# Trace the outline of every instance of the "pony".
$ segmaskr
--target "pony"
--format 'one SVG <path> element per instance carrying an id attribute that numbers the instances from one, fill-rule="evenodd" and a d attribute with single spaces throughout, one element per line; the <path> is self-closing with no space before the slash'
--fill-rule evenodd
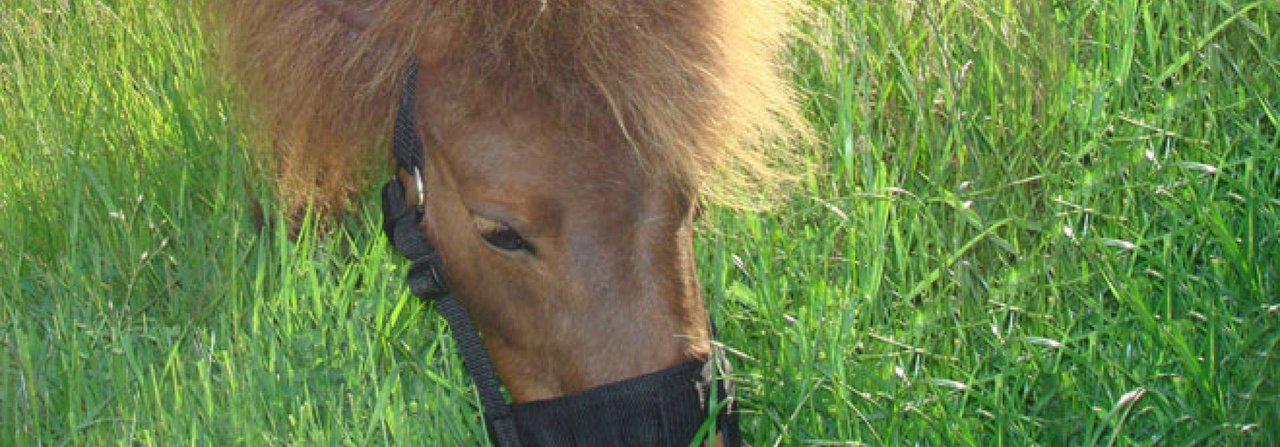
<path id="1" fill-rule="evenodd" d="M 422 227 L 444 260 L 444 276 L 479 329 L 502 384 L 515 402 L 533 402 L 568 395 L 712 355 L 713 344 L 694 264 L 693 241 L 698 208 L 712 204 L 742 208 L 763 207 L 784 193 L 797 160 L 784 149 L 808 134 L 787 74 L 784 54 L 798 5 L 790 0 L 540 0 L 223 0 L 210 3 L 223 66 L 238 83 L 275 176 L 276 191 L 288 210 L 314 209 L 328 215 L 341 214 L 367 185 L 371 167 L 386 166 L 386 142 L 408 63 L 417 63 L 415 123 L 424 145 L 426 197 Z"/>

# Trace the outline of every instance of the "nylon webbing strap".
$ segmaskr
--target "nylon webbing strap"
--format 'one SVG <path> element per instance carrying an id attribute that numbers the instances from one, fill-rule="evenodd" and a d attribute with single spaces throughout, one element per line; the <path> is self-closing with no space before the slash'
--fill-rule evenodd
<path id="1" fill-rule="evenodd" d="M 520 442 L 512 414 L 500 391 L 496 374 L 476 330 L 465 311 L 450 293 L 436 301 L 439 310 L 443 313 L 449 324 L 455 343 L 463 354 L 465 366 L 475 385 L 483 407 L 491 439 L 496 446 L 519 446 Z"/>
<path id="2" fill-rule="evenodd" d="M 393 154 L 399 163 L 401 168 L 412 174 L 414 170 L 420 170 L 423 166 L 422 157 L 423 147 L 421 139 L 415 130 L 414 121 L 416 81 L 418 70 L 416 62 L 411 62 L 407 68 L 406 77 L 399 102 L 393 133 Z"/>
<path id="3" fill-rule="evenodd" d="M 384 231 L 395 249 L 411 261 L 407 277 L 411 290 L 415 295 L 435 302 L 439 311 L 445 316 L 456 345 L 463 357 L 464 365 L 473 381 L 482 405 L 490 440 L 499 447 L 517 447 L 521 445 L 510 408 L 502 395 L 495 370 L 466 311 L 449 292 L 444 280 L 442 269 L 442 258 L 420 227 L 423 212 L 408 205 L 403 186 L 394 176 L 383 188 Z M 416 63 L 410 63 L 393 130 L 393 153 L 401 168 L 420 180 L 422 168 L 422 143 L 413 124 L 413 115 L 417 68 Z"/>

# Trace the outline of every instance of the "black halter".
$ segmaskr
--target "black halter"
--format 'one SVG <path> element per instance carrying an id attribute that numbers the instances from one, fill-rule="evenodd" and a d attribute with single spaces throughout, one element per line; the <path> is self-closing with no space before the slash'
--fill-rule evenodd
<path id="1" fill-rule="evenodd" d="M 548 400 L 509 405 L 503 397 L 490 359 L 467 313 L 448 290 L 444 280 L 442 258 L 420 227 L 424 211 L 425 189 L 422 181 L 423 145 L 414 127 L 413 118 L 417 65 L 410 63 L 394 126 L 392 151 L 401 169 L 413 176 L 417 189 L 415 205 L 409 207 L 403 186 L 395 176 L 383 187 L 384 231 L 394 247 L 411 261 L 407 279 L 413 293 L 421 298 L 434 301 L 446 318 L 480 398 L 490 439 L 496 446 L 594 446 L 617 445 L 657 446 L 687 445 L 701 433 L 704 439 L 712 439 L 718 430 L 727 446 L 740 446 L 741 442 L 736 413 L 732 408 L 731 384 L 713 372 L 714 367 L 728 367 L 722 356 L 712 355 L 717 361 L 691 360 L 667 369 L 590 389 L 579 393 Z M 715 418 L 714 426 L 706 422 L 712 414 Z"/>

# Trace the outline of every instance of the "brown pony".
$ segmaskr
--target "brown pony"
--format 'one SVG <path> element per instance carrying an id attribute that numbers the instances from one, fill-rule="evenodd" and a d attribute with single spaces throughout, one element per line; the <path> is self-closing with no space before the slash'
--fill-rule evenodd
<path id="1" fill-rule="evenodd" d="M 351 194 L 362 189 L 369 162 L 388 158 L 384 145 L 408 62 L 418 62 L 416 126 L 425 143 L 427 204 L 423 226 L 443 256 L 448 281 L 479 327 L 503 384 L 517 403 L 552 398 L 661 369 L 710 354 L 708 320 L 696 276 L 692 240 L 696 205 L 705 201 L 738 206 L 760 204 L 780 190 L 789 156 L 774 149 L 805 133 L 779 60 L 793 5 L 787 0 L 223 0 L 213 1 L 225 61 L 240 81 L 273 150 L 280 196 L 294 210 L 310 206 L 333 214 L 346 208 Z"/>

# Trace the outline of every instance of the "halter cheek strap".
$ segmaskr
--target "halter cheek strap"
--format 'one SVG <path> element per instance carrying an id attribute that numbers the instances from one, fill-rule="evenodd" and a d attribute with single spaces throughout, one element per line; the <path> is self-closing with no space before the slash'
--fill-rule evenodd
<path id="1" fill-rule="evenodd" d="M 442 257 L 420 227 L 425 205 L 425 188 L 421 175 L 423 144 L 413 126 L 413 116 L 417 70 L 416 64 L 410 64 L 394 126 L 392 152 L 400 167 L 413 175 L 417 192 L 417 201 L 410 208 L 402 184 L 394 177 L 384 186 L 382 191 L 384 222 L 383 229 L 393 247 L 411 261 L 407 280 L 414 295 L 436 302 L 438 310 L 447 318 L 455 342 L 464 357 L 464 365 L 474 382 L 483 407 L 490 438 L 498 446 L 521 446 L 510 409 L 502 396 L 495 371 L 474 327 L 465 310 L 449 291 L 444 281 Z"/>
<path id="2" fill-rule="evenodd" d="M 510 405 L 504 399 L 491 361 L 470 318 L 446 286 L 442 257 L 420 227 L 424 215 L 425 191 L 421 173 L 424 164 L 422 142 L 414 127 L 413 120 L 417 65 L 410 63 L 395 120 L 392 151 L 401 170 L 413 176 L 417 194 L 411 206 L 401 182 L 395 176 L 382 188 L 384 232 L 395 249 L 411 261 L 407 280 L 414 295 L 434 302 L 445 317 L 480 399 L 490 440 L 497 446 L 640 445 L 649 446 L 686 445 L 701 433 L 704 439 L 713 439 L 712 426 L 722 435 L 725 446 L 740 446 L 741 442 L 730 386 L 711 369 L 717 366 L 728 370 L 722 356 L 712 355 L 720 361 L 691 360 L 664 370 L 605 385 L 572 395 L 541 401 Z M 715 426 L 705 424 L 709 415 L 715 415 Z"/>

